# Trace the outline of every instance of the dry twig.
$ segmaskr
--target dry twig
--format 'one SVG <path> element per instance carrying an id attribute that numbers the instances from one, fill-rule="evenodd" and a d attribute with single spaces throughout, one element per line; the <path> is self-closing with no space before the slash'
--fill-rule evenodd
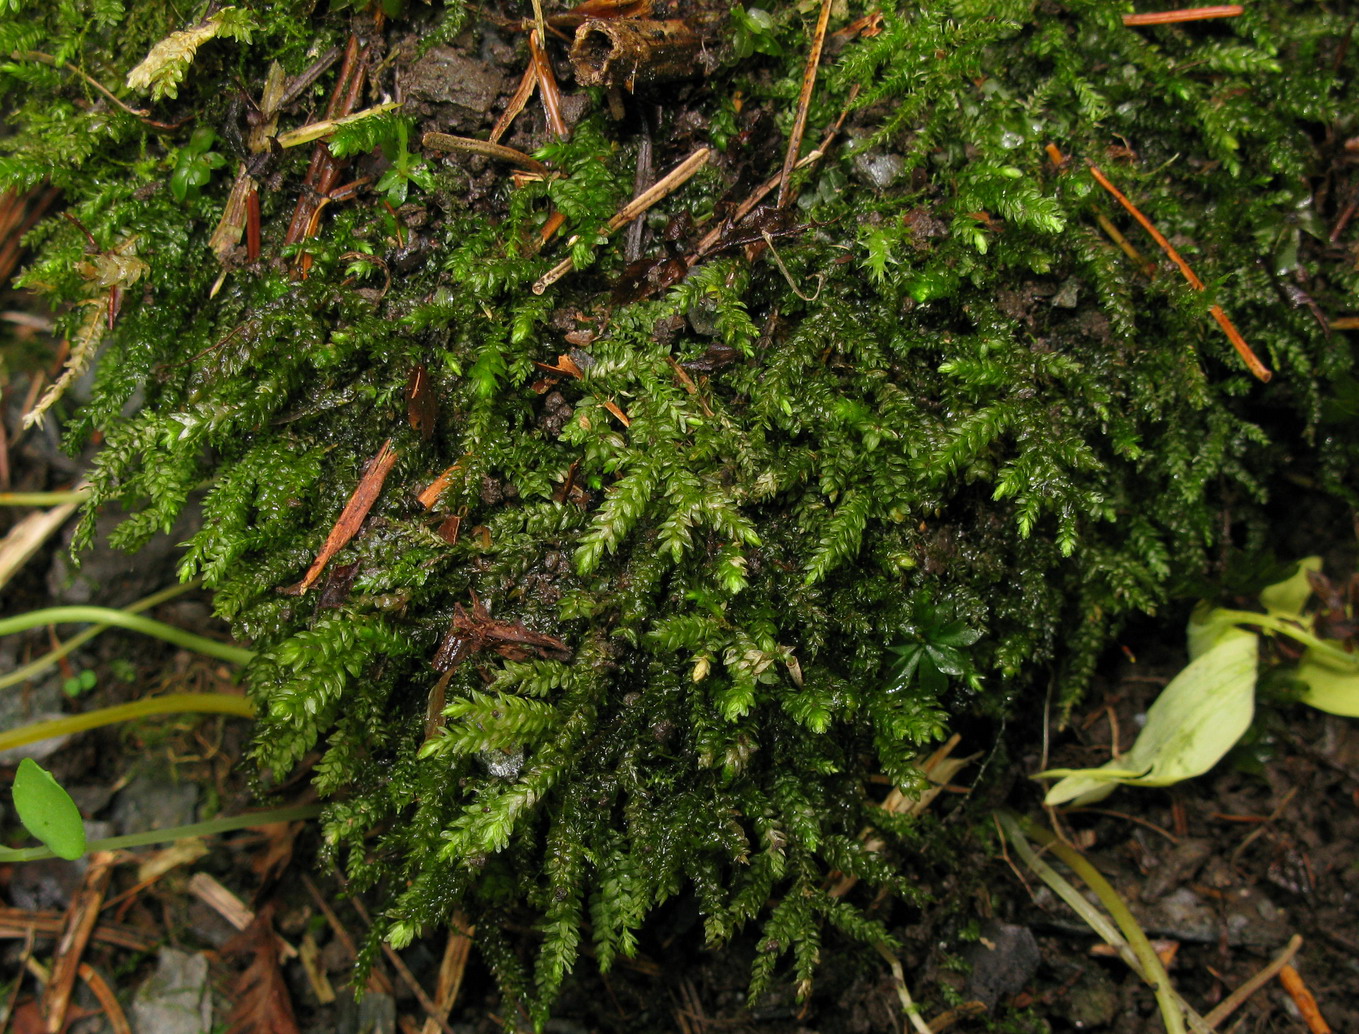
<path id="1" fill-rule="evenodd" d="M 613 232 L 635 219 L 684 184 L 707 163 L 713 152 L 707 146 L 699 148 L 647 190 L 624 205 L 607 224 L 607 232 Z M 532 286 L 533 293 L 540 295 L 550 286 L 574 268 L 574 261 L 568 257 L 539 278 Z"/>
<path id="2" fill-rule="evenodd" d="M 816 78 L 832 5 L 830 0 L 822 0 L 817 26 L 813 35 L 793 126 L 779 179 L 779 191 L 777 207 L 782 208 L 789 202 L 789 181 L 793 170 L 796 165 L 805 129 L 810 101 Z"/>

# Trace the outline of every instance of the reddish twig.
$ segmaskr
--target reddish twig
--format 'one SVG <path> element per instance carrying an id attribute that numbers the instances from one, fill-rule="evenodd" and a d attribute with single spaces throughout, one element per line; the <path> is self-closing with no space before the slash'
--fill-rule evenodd
<path id="1" fill-rule="evenodd" d="M 1138 222 L 1153 238 L 1179 268 L 1186 279 L 1195 290 L 1203 291 L 1206 287 L 1189 265 L 1157 228 L 1093 163 L 1088 163 L 1091 174 Z M 1213 303 L 1209 310 L 1253 375 L 1263 382 L 1268 382 L 1272 377 L 1272 372 L 1261 362 L 1219 305 Z"/>
<path id="2" fill-rule="evenodd" d="M 1236 4 L 1223 5 L 1136 14 L 1127 14 L 1122 16 L 1122 21 L 1125 26 L 1138 26 L 1168 24 L 1239 16 L 1244 13 L 1244 6 Z"/>

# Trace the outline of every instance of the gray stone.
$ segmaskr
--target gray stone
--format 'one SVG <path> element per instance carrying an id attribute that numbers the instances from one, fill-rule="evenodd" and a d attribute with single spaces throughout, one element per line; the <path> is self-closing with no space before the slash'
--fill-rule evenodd
<path id="1" fill-rule="evenodd" d="M 212 1009 L 207 957 L 200 953 L 189 953 L 166 947 L 159 952 L 157 969 L 138 989 L 133 999 L 132 1012 L 133 1025 L 138 1034 L 209 1034 L 212 1030 Z"/>

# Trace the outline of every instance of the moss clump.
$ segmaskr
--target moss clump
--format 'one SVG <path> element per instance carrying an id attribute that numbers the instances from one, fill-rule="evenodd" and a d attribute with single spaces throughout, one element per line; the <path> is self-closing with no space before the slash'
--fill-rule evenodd
<path id="1" fill-rule="evenodd" d="M 708 142 L 720 157 L 646 219 L 641 268 L 601 229 L 629 193 L 642 140 L 638 113 L 615 124 L 598 94 L 565 143 L 520 130 L 555 175 L 514 184 L 498 168 L 418 153 L 421 130 L 447 128 L 439 101 L 345 126 L 331 150 L 357 158 L 344 176 L 382 185 L 328 205 L 311 240 L 287 235 L 310 150 L 236 155 L 272 63 L 294 77 L 355 30 L 363 38 L 374 104 L 421 52 L 406 22 L 300 4 L 236 5 L 232 38 L 205 41 L 152 125 L 106 100 L 154 43 L 221 13 L 183 23 L 159 0 L 10 2 L 0 24 L 4 87 L 8 130 L 0 186 L 53 182 L 102 249 L 131 249 L 149 265 L 106 338 L 91 400 L 67 419 L 73 448 L 101 432 L 91 512 L 114 498 L 137 509 L 116 537 L 133 550 L 205 487 L 203 524 L 181 569 L 215 589 L 218 609 L 260 653 L 248 676 L 261 716 L 256 758 L 275 773 L 313 755 L 328 840 L 358 886 L 388 889 L 381 932 L 400 944 L 461 910 L 508 991 L 534 998 L 540 1020 L 584 936 L 607 967 L 659 903 L 692 889 L 714 942 L 753 920 L 763 924 L 754 987 L 765 988 L 789 951 L 796 980 L 810 980 L 824 923 L 861 940 L 892 942 L 883 924 L 825 887 L 833 869 L 910 897 L 909 866 L 860 846 L 865 823 L 903 833 L 871 806 L 868 774 L 912 786 L 914 755 L 963 710 L 1005 711 L 1054 666 L 1068 701 L 1082 688 L 1111 629 L 1163 602 L 1172 579 L 1204 573 L 1229 531 L 1239 546 L 1266 540 L 1260 507 L 1286 463 L 1351 499 L 1350 454 L 1320 423 L 1331 385 L 1350 377 L 1351 348 L 1286 298 L 1302 289 L 1322 312 L 1354 293 L 1356 273 L 1325 241 L 1339 142 L 1355 135 L 1357 64 L 1344 18 L 1315 3 L 1260 3 L 1230 22 L 1129 30 L 1108 1 L 941 0 L 884 11 L 878 35 L 833 41 L 810 111 L 811 140 L 850 108 L 841 142 L 794 178 L 798 204 L 730 227 L 723 246 L 678 279 L 679 264 L 783 158 L 810 28 L 796 10 L 740 18 L 713 74 L 644 105 L 659 170 Z M 1196 294 L 1165 269 L 1150 278 L 1095 227 L 1098 214 L 1129 223 L 1087 176 L 1081 158 L 1098 162 L 1198 267 L 1210 290 Z M 74 335 L 106 292 L 80 275 L 86 239 L 65 219 L 35 229 L 24 284 L 47 293 Z M 400 455 L 365 525 L 311 596 L 281 595 L 310 564 L 370 459 L 389 438 Z M 208 249 L 240 162 L 259 182 L 262 257 Z M 1252 381 L 1206 312 L 1214 301 L 1229 311 L 1277 375 L 1268 387 Z M 440 31 L 458 61 L 506 40 L 453 7 Z M 337 77 L 334 66 L 280 116 L 282 130 L 318 115 Z M 501 920 L 526 909 L 542 934 L 530 972 Z M 530 286 L 567 251 L 579 270 L 540 295 Z M 570 656 L 504 635 L 506 627 L 567 645 Z M 1077 159 L 1059 171 L 1044 154 L 1049 141 Z M 446 470 L 432 512 L 415 497 Z M 764 229 L 773 241 L 752 262 L 743 247 Z M 551 212 L 566 217 L 560 237 L 540 245 Z M 440 643 L 461 662 L 431 668 Z"/>

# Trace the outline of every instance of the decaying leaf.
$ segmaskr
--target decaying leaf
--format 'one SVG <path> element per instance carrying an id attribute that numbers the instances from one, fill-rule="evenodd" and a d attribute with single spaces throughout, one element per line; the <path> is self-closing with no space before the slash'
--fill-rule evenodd
<path id="1" fill-rule="evenodd" d="M 272 926 L 272 908 L 267 906 L 260 910 L 249 926 L 227 944 L 227 951 L 248 958 L 249 964 L 236 980 L 229 997 L 233 1004 L 228 1019 L 227 1034 L 297 1034 L 298 1030 L 289 993 L 280 964 L 278 941 Z"/>
<path id="2" fill-rule="evenodd" d="M 219 35 L 227 36 L 248 43 L 254 26 L 249 12 L 233 6 L 222 8 L 203 21 L 189 28 L 175 32 L 153 46 L 144 60 L 129 72 L 126 83 L 130 89 L 151 91 L 153 100 L 177 97 L 178 86 L 183 79 L 200 46 Z"/>

